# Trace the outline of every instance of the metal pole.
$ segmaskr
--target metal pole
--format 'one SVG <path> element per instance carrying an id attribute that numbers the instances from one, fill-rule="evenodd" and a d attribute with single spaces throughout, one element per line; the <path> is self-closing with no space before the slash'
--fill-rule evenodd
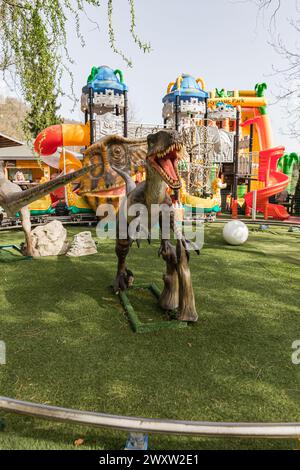
<path id="1" fill-rule="evenodd" d="M 63 146 L 62 150 L 63 156 L 63 174 L 66 175 L 66 162 L 65 149 Z M 68 200 L 67 189 L 67 185 L 65 185 L 64 188 L 65 199 L 65 203 L 68 207 Z"/>
<path id="2" fill-rule="evenodd" d="M 177 132 L 179 129 L 179 119 L 180 101 L 180 96 L 178 95 L 176 95 L 175 104 L 175 128 Z"/>
<path id="3" fill-rule="evenodd" d="M 94 91 L 92 87 L 90 87 L 89 90 L 89 109 L 90 127 L 90 142 L 91 146 L 93 144 L 95 140 L 94 125 L 94 118 L 93 105 L 94 95 Z"/>
<path id="4" fill-rule="evenodd" d="M 204 126 L 207 126 L 208 114 L 208 97 L 206 97 L 205 100 L 205 109 L 204 122 Z"/>
<path id="5" fill-rule="evenodd" d="M 252 175 L 252 158 L 253 146 L 254 128 L 254 124 L 250 124 L 250 128 L 249 143 L 249 174 Z M 251 189 L 251 178 L 250 175 L 248 178 L 247 189 L 249 193 Z"/>
<path id="6" fill-rule="evenodd" d="M 253 192 L 252 209 L 252 220 L 256 220 L 257 203 L 257 190 L 254 190 Z"/>
<path id="7" fill-rule="evenodd" d="M 251 423 L 184 421 L 141 418 L 115 415 L 62 408 L 12 399 L 5 397 L 0 397 L 0 410 L 14 413 L 57 421 L 82 424 L 140 433 L 150 433 L 184 435 L 210 436 L 219 437 L 226 436 L 256 438 L 300 438 L 300 423 Z"/>
<path id="8" fill-rule="evenodd" d="M 126 90 L 124 90 L 124 128 L 123 133 L 124 131 L 124 137 L 128 137 L 128 95 Z"/>
<path id="9" fill-rule="evenodd" d="M 236 129 L 235 142 L 234 163 L 234 174 L 233 195 L 233 199 L 235 200 L 237 199 L 237 195 L 238 175 L 238 166 L 239 150 L 240 130 L 240 110 L 237 106 L 236 123 Z"/>

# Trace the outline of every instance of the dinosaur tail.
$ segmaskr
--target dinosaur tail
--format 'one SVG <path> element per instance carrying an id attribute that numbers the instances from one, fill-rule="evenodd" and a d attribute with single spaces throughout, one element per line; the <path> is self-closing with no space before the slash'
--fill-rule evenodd
<path id="1" fill-rule="evenodd" d="M 52 192 L 60 187 L 69 183 L 79 178 L 88 172 L 97 168 L 99 164 L 86 167 L 74 172 L 61 176 L 50 181 L 27 190 L 9 195 L 6 200 L 6 206 L 8 211 L 12 214 L 14 214 L 19 211 L 22 207 L 26 206 L 35 201 Z"/>
<path id="2" fill-rule="evenodd" d="M 124 180 L 126 184 L 126 194 L 127 196 L 135 189 L 136 185 L 135 183 L 129 175 L 124 171 L 114 166 L 112 166 L 113 170 L 121 176 Z"/>

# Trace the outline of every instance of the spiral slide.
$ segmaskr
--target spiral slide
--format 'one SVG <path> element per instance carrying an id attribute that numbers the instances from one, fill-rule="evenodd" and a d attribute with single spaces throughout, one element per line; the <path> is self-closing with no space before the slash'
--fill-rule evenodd
<path id="1" fill-rule="evenodd" d="M 289 177 L 283 173 L 277 171 L 277 162 L 284 152 L 284 147 L 277 147 L 269 149 L 260 152 L 259 176 L 259 180 L 265 181 L 266 187 L 257 191 L 256 209 L 260 212 L 265 212 L 266 207 L 269 216 L 275 219 L 284 220 L 290 217 L 284 206 L 275 204 L 269 204 L 269 197 L 279 193 L 285 189 L 289 182 Z M 253 201 L 253 192 L 245 194 L 245 200 L 248 207 L 252 209 Z"/>

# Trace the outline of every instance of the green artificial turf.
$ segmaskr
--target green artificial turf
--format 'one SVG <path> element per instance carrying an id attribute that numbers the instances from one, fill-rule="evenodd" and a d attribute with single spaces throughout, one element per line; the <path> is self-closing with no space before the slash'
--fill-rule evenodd
<path id="1" fill-rule="evenodd" d="M 292 342 L 300 337 L 299 284 L 300 278 L 299 233 L 287 233 L 287 228 L 272 228 L 271 232 L 259 232 L 251 226 L 249 241 L 242 247 L 226 246 L 222 239 L 222 225 L 212 224 L 205 227 L 205 244 L 199 257 L 192 253 L 191 265 L 199 322 L 183 330 L 165 330 L 144 334 L 133 334 L 117 296 L 113 295 L 109 287 L 115 275 L 116 262 L 113 242 L 99 241 L 98 254 L 80 258 L 59 257 L 18 262 L 0 262 L 0 339 L 6 342 L 8 364 L 0 366 L 0 394 L 18 399 L 85 410 L 127 415 L 188 420 L 276 422 L 300 421 L 300 367 L 291 363 Z M 0 449 L 74 449 L 73 441 L 81 437 L 85 443 L 78 449 L 122 449 L 126 439 L 125 433 L 74 425 L 67 425 L 1 413 L 0 418 L 5 418 L 6 428 L 0 432 Z M 297 448 L 296 440 L 274 440 L 208 439 L 161 435 L 152 435 L 149 440 L 151 449 L 218 449 Z M 134 271 L 136 282 L 162 285 L 163 261 L 157 257 L 158 244 L 143 242 L 140 249 L 134 246 L 128 258 L 128 266 Z M 145 308 L 143 314 L 156 319 L 159 314 L 152 296 L 136 299 L 135 308 Z M 20 243 L 23 239 L 22 232 L 1 232 L 0 243 Z M 68 228 L 69 236 L 77 230 Z"/>

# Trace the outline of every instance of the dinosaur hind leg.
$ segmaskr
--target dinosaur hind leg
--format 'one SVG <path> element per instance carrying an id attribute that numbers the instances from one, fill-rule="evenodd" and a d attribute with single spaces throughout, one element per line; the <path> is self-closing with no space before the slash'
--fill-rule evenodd
<path id="1" fill-rule="evenodd" d="M 177 240 L 176 250 L 177 256 L 177 266 L 179 285 L 179 306 L 177 319 L 181 321 L 192 322 L 196 322 L 198 319 L 198 315 L 196 310 L 194 294 L 192 283 L 190 270 L 189 265 L 189 256 L 187 251 L 185 242 L 181 240 Z"/>
<path id="2" fill-rule="evenodd" d="M 174 247 L 170 242 L 166 240 L 162 240 L 160 249 L 159 253 L 162 257 L 166 263 L 166 273 L 163 275 L 164 287 L 163 291 L 159 299 L 159 304 L 164 310 L 171 311 L 177 309 L 179 304 L 179 290 L 177 268 L 177 260 L 176 251 Z"/>
<path id="3" fill-rule="evenodd" d="M 133 284 L 134 277 L 132 272 L 126 268 L 126 258 L 130 248 L 131 244 L 131 239 L 123 239 L 121 240 L 117 239 L 116 243 L 116 247 L 115 251 L 118 258 L 118 267 L 117 274 L 114 286 L 115 293 L 119 293 L 120 290 L 123 291 L 125 290 Z"/>
<path id="4" fill-rule="evenodd" d="M 31 227 L 30 212 L 29 208 L 26 206 L 19 210 L 20 211 L 22 223 L 22 227 L 25 235 L 26 245 L 26 255 L 28 256 L 32 256 L 33 254 L 32 244 L 31 233 Z"/>

